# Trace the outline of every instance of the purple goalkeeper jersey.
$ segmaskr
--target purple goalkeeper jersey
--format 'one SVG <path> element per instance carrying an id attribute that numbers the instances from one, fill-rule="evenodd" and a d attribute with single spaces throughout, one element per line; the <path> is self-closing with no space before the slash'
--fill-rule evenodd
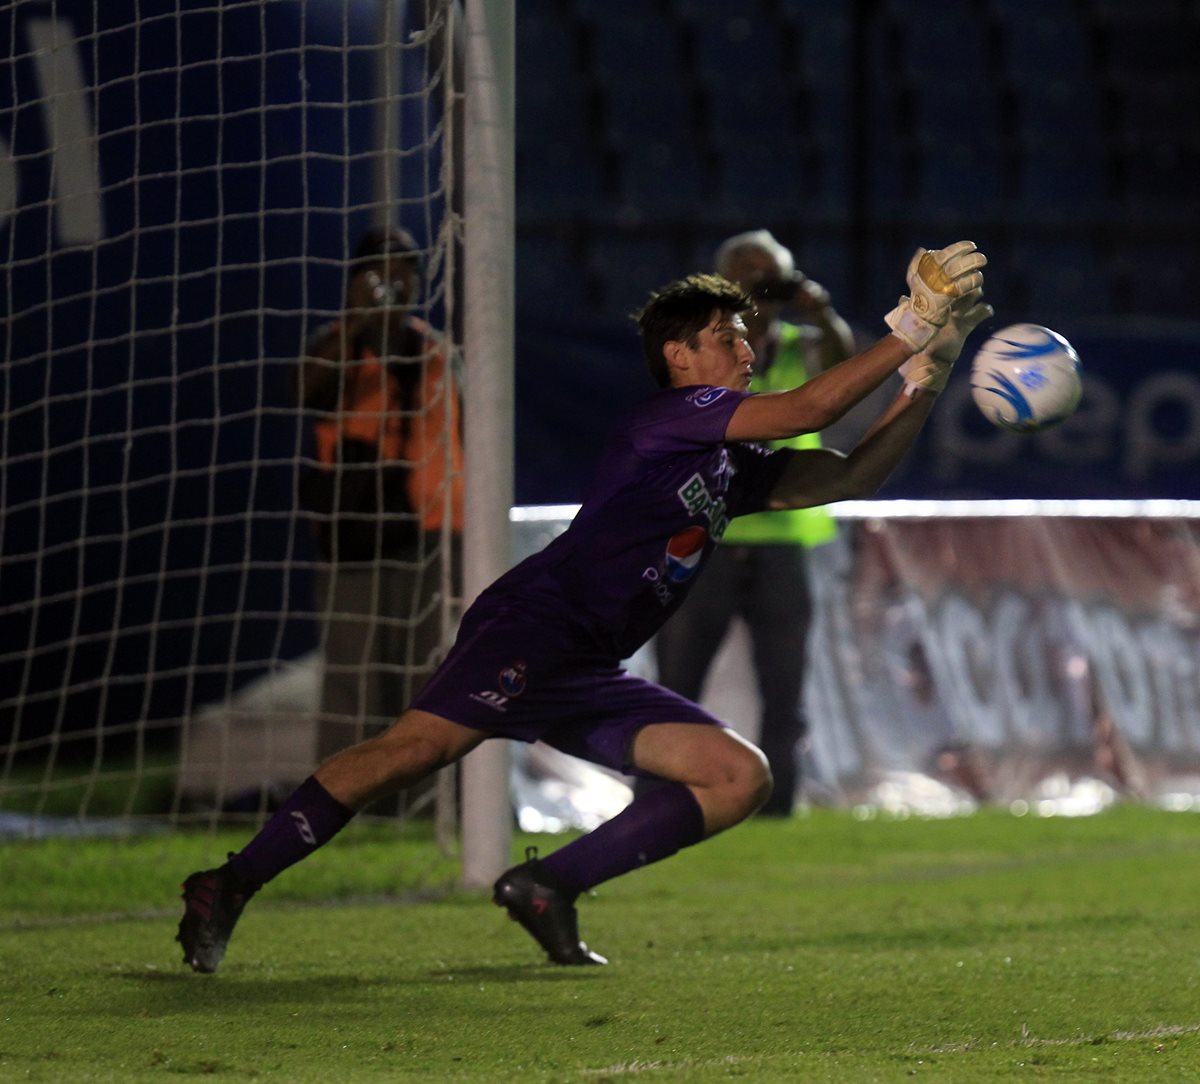
<path id="1" fill-rule="evenodd" d="M 626 659 L 647 641 L 679 606 L 732 517 L 761 510 L 792 452 L 771 452 L 755 444 L 725 444 L 724 435 L 731 416 L 748 393 L 716 387 L 692 386 L 664 390 L 639 406 L 607 442 L 589 493 L 568 529 L 538 553 L 518 564 L 479 596 L 481 607 L 517 605 L 529 615 L 542 615 L 569 635 L 615 659 Z"/>

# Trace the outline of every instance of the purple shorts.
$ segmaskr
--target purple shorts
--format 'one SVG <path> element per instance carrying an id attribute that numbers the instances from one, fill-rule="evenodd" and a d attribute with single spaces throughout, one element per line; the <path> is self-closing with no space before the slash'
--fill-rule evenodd
<path id="1" fill-rule="evenodd" d="M 578 642 L 565 627 L 506 609 L 482 613 L 468 610 L 452 650 L 410 706 L 490 734 L 527 742 L 540 740 L 562 752 L 632 775 L 643 775 L 629 763 L 632 744 L 637 732 L 646 724 L 683 722 L 717 726 L 726 725 L 693 702 L 651 682 L 627 673 L 610 657 Z"/>

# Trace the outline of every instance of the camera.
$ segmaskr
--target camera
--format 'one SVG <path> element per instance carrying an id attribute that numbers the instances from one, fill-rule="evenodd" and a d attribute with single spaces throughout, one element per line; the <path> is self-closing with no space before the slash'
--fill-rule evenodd
<path id="1" fill-rule="evenodd" d="M 788 278 L 765 279 L 754 285 L 751 291 L 751 295 L 755 300 L 766 301 L 787 301 L 794 298 L 805 279 L 802 274 L 797 273 Z"/>
<path id="2" fill-rule="evenodd" d="M 365 273 L 365 279 L 369 292 L 370 304 L 376 308 L 389 308 L 403 305 L 406 300 L 400 283 L 388 280 L 373 270 Z"/>

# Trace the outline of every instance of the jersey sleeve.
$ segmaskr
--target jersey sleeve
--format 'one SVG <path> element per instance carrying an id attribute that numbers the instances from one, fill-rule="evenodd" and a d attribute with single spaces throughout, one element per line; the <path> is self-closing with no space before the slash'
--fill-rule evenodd
<path id="1" fill-rule="evenodd" d="M 629 430 L 632 446 L 639 455 L 650 457 L 675 453 L 723 443 L 730 418 L 738 406 L 750 393 L 717 387 L 694 386 L 666 390 L 643 405 L 633 418 Z"/>
<path id="2" fill-rule="evenodd" d="M 730 490 L 728 504 L 730 517 L 735 517 L 765 510 L 769 497 L 790 461 L 796 453 L 790 449 L 771 450 L 759 444 L 728 444 L 731 461 L 734 467 L 734 475 Z"/>

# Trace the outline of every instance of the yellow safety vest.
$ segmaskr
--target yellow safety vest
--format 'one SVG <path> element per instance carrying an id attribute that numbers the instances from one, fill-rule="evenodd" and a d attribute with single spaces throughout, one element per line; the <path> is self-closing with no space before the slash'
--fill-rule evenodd
<path id="1" fill-rule="evenodd" d="M 796 544 L 812 547 L 829 541 L 837 535 L 836 521 L 825 507 L 808 508 L 761 512 L 735 518 L 724 533 L 722 543 L 739 545 L 774 544 Z M 809 379 L 805 361 L 806 345 L 798 326 L 785 323 L 780 325 L 780 336 L 773 362 L 764 374 L 755 375 L 754 391 L 783 391 L 797 386 Z M 793 438 L 771 442 L 772 448 L 819 448 L 821 444 L 820 433 L 807 433 Z"/>

